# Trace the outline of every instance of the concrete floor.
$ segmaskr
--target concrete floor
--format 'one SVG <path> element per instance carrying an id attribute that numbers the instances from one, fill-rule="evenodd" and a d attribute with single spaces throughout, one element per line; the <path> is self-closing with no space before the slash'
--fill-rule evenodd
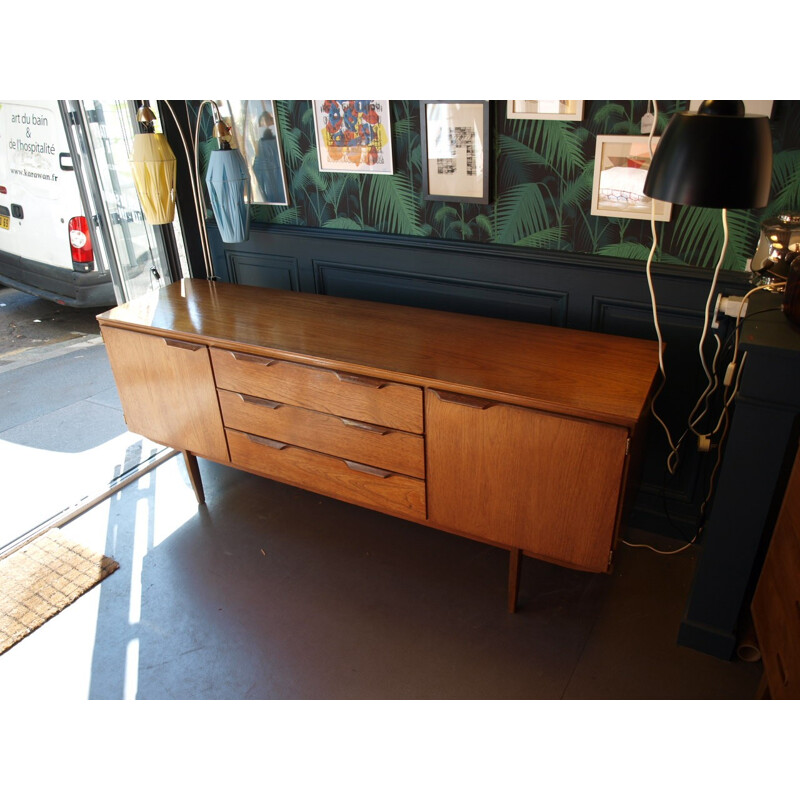
<path id="1" fill-rule="evenodd" d="M 198 508 L 180 457 L 175 457 L 63 529 L 65 533 L 119 560 L 120 570 L 0 658 L 0 687 L 16 696 L 63 699 L 745 699 L 753 697 L 760 677 L 760 665 L 724 662 L 674 644 L 696 557 L 690 551 L 667 559 L 648 551 L 623 548 L 611 577 L 580 573 L 525 559 L 518 614 L 505 611 L 506 556 L 503 551 L 307 493 L 208 462 L 201 462 L 208 502 Z M 58 659 L 59 670 L 43 687 L 35 666 Z"/>
<path id="2" fill-rule="evenodd" d="M 62 528 L 66 534 L 120 561 L 119 570 L 0 658 L 0 698 L 107 699 L 748 699 L 754 696 L 761 674 L 761 664 L 721 661 L 675 644 L 697 557 L 696 548 L 671 557 L 621 546 L 613 575 L 591 575 L 525 559 L 518 614 L 505 611 L 507 555 L 504 551 L 308 493 L 202 460 L 207 503 L 199 508 L 178 455 Z M 11 519 L 20 531 L 112 478 L 157 446 L 126 432 L 102 342 L 87 334 L 77 342 L 63 342 L 16 356 L 0 367 L 0 457 L 6 526 Z M 58 663 L 43 685 L 41 665 Z"/>

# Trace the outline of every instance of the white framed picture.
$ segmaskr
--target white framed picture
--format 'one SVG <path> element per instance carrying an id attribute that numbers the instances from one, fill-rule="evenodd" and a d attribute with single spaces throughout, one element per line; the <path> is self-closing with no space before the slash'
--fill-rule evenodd
<path id="1" fill-rule="evenodd" d="M 651 141 L 649 136 L 629 136 L 601 135 L 597 138 L 591 210 L 593 215 L 642 219 L 650 220 L 655 202 L 655 220 L 666 221 L 670 219 L 672 204 L 647 197 L 644 193 L 644 185 L 651 160 Z M 652 137 L 652 147 L 654 153 L 660 137 Z"/>
<path id="2" fill-rule="evenodd" d="M 507 100 L 507 118 L 512 119 L 529 119 L 575 121 L 580 121 L 583 117 L 583 107 L 584 101 L 580 100 Z"/>
<path id="3" fill-rule="evenodd" d="M 455 202 L 489 203 L 489 101 L 420 101 L 421 134 L 423 153 L 423 195 L 426 200 L 441 200 Z"/>

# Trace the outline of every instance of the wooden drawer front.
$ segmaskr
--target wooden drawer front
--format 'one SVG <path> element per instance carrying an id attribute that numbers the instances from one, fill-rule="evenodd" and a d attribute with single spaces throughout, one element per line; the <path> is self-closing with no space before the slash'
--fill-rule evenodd
<path id="1" fill-rule="evenodd" d="M 422 436 L 280 403 L 226 390 L 218 390 L 225 427 L 253 434 L 419 478 L 424 478 L 424 441 Z"/>
<path id="2" fill-rule="evenodd" d="M 234 465 L 295 486 L 391 514 L 424 519 L 426 514 L 425 485 L 424 481 L 337 458 L 234 430 L 228 430 L 228 440 Z"/>
<path id="3" fill-rule="evenodd" d="M 211 353 L 218 388 L 255 396 L 414 433 L 423 433 L 422 393 L 421 388 L 358 375 L 313 367 L 280 360 L 212 348 Z"/>

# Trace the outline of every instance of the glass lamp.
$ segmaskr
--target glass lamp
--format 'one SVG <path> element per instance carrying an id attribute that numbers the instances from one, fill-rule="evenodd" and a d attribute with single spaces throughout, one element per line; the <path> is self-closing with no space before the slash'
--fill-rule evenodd
<path id="1" fill-rule="evenodd" d="M 214 127 L 214 135 L 219 143 L 219 149 L 212 151 L 206 173 L 206 183 L 213 212 L 219 226 L 221 237 L 226 244 L 246 241 L 249 236 L 249 203 L 251 190 L 249 172 L 239 150 L 231 147 L 229 140 L 230 130 L 224 122 L 217 120 Z"/>
<path id="2" fill-rule="evenodd" d="M 167 224 L 173 222 L 175 213 L 176 158 L 165 136 L 154 131 L 155 115 L 148 105 L 143 105 L 138 109 L 137 118 L 144 130 L 133 137 L 131 167 L 135 185 L 145 217 L 148 223 L 155 225 Z"/>

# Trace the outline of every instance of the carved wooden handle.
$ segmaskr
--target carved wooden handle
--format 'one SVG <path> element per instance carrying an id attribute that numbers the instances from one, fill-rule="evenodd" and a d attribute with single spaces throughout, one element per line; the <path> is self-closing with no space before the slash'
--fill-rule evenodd
<path id="1" fill-rule="evenodd" d="M 233 352 L 232 355 L 235 360 L 259 364 L 266 366 L 270 366 L 276 363 L 276 359 L 272 359 L 264 357 L 247 354 Z"/>
<path id="2" fill-rule="evenodd" d="M 383 436 L 392 432 L 392 429 L 372 424 L 341 417 L 339 417 L 342 423 L 347 426 L 357 428 L 372 433 Z"/>
<path id="3" fill-rule="evenodd" d="M 274 449 L 282 450 L 290 446 L 285 443 L 248 433 L 245 435 L 255 443 L 265 445 Z"/>
<path id="4" fill-rule="evenodd" d="M 493 401 L 482 398 L 440 390 L 432 390 L 442 401 L 481 410 L 487 409 L 494 405 Z"/>
<path id="5" fill-rule="evenodd" d="M 162 337 L 166 345 L 170 347 L 195 351 L 202 349 L 205 345 Z"/>
<path id="6" fill-rule="evenodd" d="M 377 378 L 346 373 L 334 372 L 340 381 L 378 389 L 382 388 L 387 385 L 387 382 Z"/>
<path id="7" fill-rule="evenodd" d="M 376 476 L 382 478 L 389 478 L 393 473 L 388 471 L 360 463 L 347 460 L 345 460 L 346 465 L 352 470 Z"/>
<path id="8" fill-rule="evenodd" d="M 241 393 L 237 393 L 241 400 L 246 403 L 275 409 L 281 408 L 283 404 L 278 402 L 262 398 Z"/>

